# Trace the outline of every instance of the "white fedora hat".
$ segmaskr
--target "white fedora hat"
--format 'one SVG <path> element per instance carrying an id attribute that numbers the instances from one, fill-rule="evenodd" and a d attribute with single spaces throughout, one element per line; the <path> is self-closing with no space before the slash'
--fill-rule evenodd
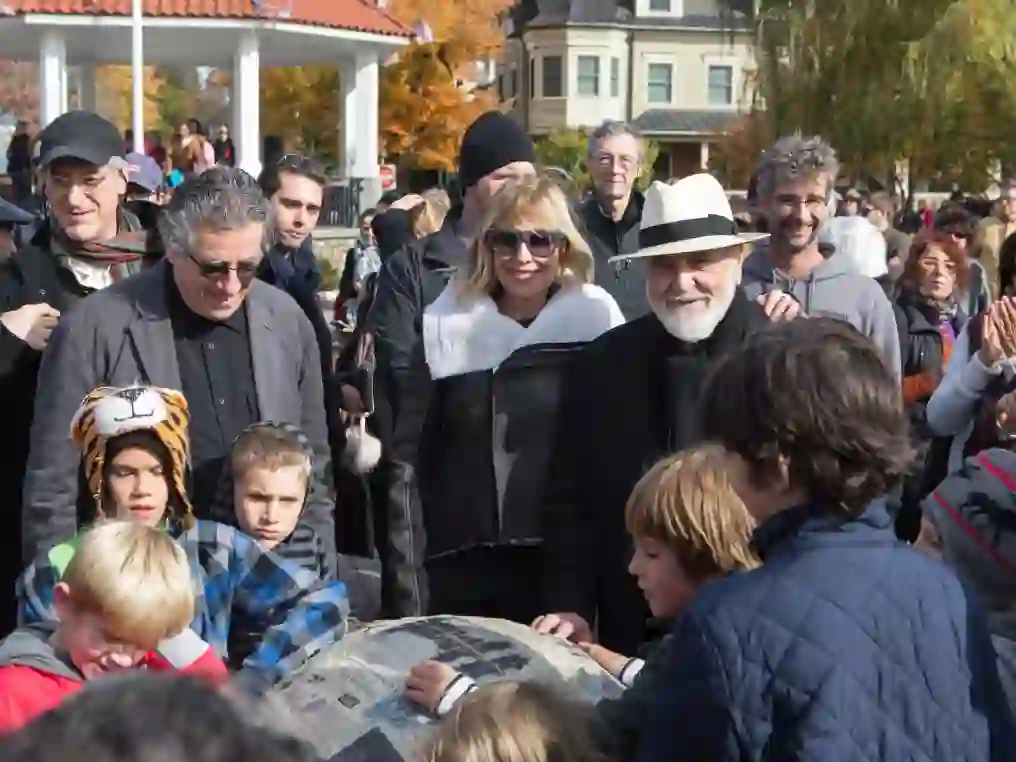
<path id="1" fill-rule="evenodd" d="M 734 220 L 729 201 L 720 183 L 711 174 L 701 173 L 682 178 L 673 185 L 655 181 L 646 192 L 639 234 L 639 251 L 611 257 L 610 261 L 704 251 L 736 246 L 767 238 L 767 233 L 740 233 Z"/>

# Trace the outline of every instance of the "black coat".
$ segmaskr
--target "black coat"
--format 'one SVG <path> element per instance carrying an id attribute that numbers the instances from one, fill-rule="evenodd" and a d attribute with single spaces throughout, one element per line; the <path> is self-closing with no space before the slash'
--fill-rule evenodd
<path id="1" fill-rule="evenodd" d="M 29 449 L 29 437 L 33 416 L 38 372 L 41 355 L 0 325 L 0 395 L 5 400 L 3 456 L 0 460 L 0 504 L 4 511 L 5 541 L 0 547 L 0 583 L 6 591 L 12 591 L 14 581 L 23 568 L 21 543 L 22 511 L 22 487 Z M 46 303 L 65 314 L 81 299 L 91 293 L 76 281 L 71 273 L 60 265 L 50 249 L 50 235 L 48 226 L 42 226 L 30 244 L 20 250 L 0 268 L 0 315 L 30 304 Z M 7 601 L 0 600 L 0 634 L 13 625 Z M 128 220 L 128 228 L 134 224 L 134 220 Z"/>
<path id="2" fill-rule="evenodd" d="M 630 259 L 610 264 L 609 259 L 620 254 L 633 253 L 639 249 L 638 237 L 644 201 L 642 194 L 633 190 L 628 206 L 622 219 L 616 222 L 603 213 L 599 203 L 595 197 L 588 197 L 577 205 L 576 212 L 594 256 L 596 284 L 605 289 L 615 299 L 626 319 L 632 320 L 648 313 L 649 307 L 645 294 L 645 273 L 646 264 L 644 259 Z"/>
<path id="3" fill-rule="evenodd" d="M 699 404 L 703 380 L 712 362 L 723 353 L 739 346 L 748 333 L 768 323 L 762 310 L 739 293 L 711 337 L 694 345 L 673 338 L 652 314 L 612 330 L 584 349 L 571 368 L 559 421 L 550 482 L 544 504 L 546 560 L 545 586 L 548 611 L 577 612 L 591 623 L 598 614 L 600 643 L 622 653 L 634 653 L 645 638 L 648 610 L 637 586 L 627 570 L 632 547 L 624 523 L 624 508 L 635 483 L 662 456 L 697 443 L 699 435 Z"/>
<path id="4" fill-rule="evenodd" d="M 460 210 L 452 210 L 440 231 L 401 248 L 382 265 L 370 311 L 361 325 L 375 336 L 377 367 L 374 383 L 375 407 L 373 426 L 383 445 L 384 457 L 371 478 L 373 520 L 382 567 L 383 612 L 392 617 L 420 615 L 426 612 L 425 592 L 417 584 L 423 564 L 423 534 L 412 509 L 417 487 L 418 449 L 430 394 L 430 380 L 425 361 L 422 340 L 423 309 L 439 296 L 467 250 L 457 231 Z"/>
<path id="5" fill-rule="evenodd" d="M 542 584 L 542 524 L 540 513 L 554 442 L 554 430 L 566 370 L 582 347 L 624 320 L 615 301 L 600 288 L 572 284 L 557 291 L 532 323 L 525 327 L 499 313 L 493 299 L 461 299 L 451 287 L 425 312 L 424 337 L 425 355 L 434 384 L 420 451 L 420 497 L 431 612 L 504 618 L 528 623 L 544 611 L 538 591 Z"/>

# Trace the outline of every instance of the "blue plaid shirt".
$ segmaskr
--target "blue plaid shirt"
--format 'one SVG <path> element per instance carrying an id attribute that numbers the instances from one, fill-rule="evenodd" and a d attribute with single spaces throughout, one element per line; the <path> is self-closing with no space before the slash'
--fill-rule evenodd
<path id="1" fill-rule="evenodd" d="M 261 693 L 289 674 L 323 647 L 341 638 L 346 632 L 349 609 L 344 583 L 321 581 L 317 575 L 263 549 L 251 538 L 234 528 L 217 522 L 197 521 L 194 528 L 176 536 L 176 540 L 185 549 L 196 584 L 196 616 L 190 627 L 213 647 L 220 658 L 227 659 L 232 610 L 246 612 L 251 620 L 265 623 L 258 644 L 233 679 L 237 685 L 254 693 Z M 26 570 L 18 581 L 19 619 L 22 626 L 42 621 L 57 621 L 53 605 L 53 590 L 62 573 L 47 553 L 39 556 Z"/>

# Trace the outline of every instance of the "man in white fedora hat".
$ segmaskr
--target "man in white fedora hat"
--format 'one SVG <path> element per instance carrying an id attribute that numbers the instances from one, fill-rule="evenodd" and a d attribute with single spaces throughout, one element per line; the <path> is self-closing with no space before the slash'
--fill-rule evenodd
<path id="1" fill-rule="evenodd" d="M 607 332 L 580 352 L 564 393 L 555 451 L 556 459 L 545 497 L 546 593 L 550 614 L 538 620 L 538 628 L 579 639 L 588 637 L 589 623 L 597 617 L 600 642 L 607 647 L 630 655 L 646 639 L 648 611 L 638 588 L 627 570 L 631 550 L 624 523 L 625 501 L 646 467 L 661 456 L 698 443 L 699 398 L 704 377 L 715 357 L 740 343 L 749 332 L 767 324 L 764 308 L 746 298 L 739 287 L 741 265 L 750 243 L 766 236 L 759 233 L 739 233 L 723 188 L 711 175 L 698 174 L 672 184 L 654 183 L 647 191 L 640 225 L 638 250 L 625 256 L 640 259 L 646 266 L 646 295 L 652 312 Z M 797 309 L 791 299 L 782 308 Z"/>
<path id="2" fill-rule="evenodd" d="M 786 294 L 800 303 L 802 314 L 821 315 L 843 319 L 874 342 L 891 372 L 900 377 L 900 353 L 899 338 L 893 309 L 881 286 L 872 278 L 858 273 L 851 259 L 835 254 L 835 248 L 821 245 L 818 233 L 831 214 L 830 207 L 839 166 L 835 151 L 819 137 L 790 136 L 781 138 L 762 158 L 757 171 L 757 204 L 765 219 L 772 238 L 758 247 L 744 263 L 743 282 L 746 295 L 764 304 L 768 314 L 773 303 L 786 303 Z"/>

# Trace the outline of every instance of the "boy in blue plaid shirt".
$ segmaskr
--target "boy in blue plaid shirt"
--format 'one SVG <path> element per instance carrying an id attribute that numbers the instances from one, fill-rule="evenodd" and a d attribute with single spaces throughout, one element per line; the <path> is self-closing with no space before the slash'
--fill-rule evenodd
<path id="1" fill-rule="evenodd" d="M 266 551 L 271 551 L 323 580 L 328 575 L 323 542 L 312 528 L 300 522 L 309 491 L 313 453 L 309 442 L 300 430 L 292 425 L 263 422 L 250 426 L 238 436 L 232 448 L 229 473 L 235 516 L 238 526 Z M 258 633 L 264 628 L 251 612 L 234 610 L 229 640 L 230 663 L 240 665 L 257 645 Z"/>
<path id="2" fill-rule="evenodd" d="M 213 521 L 195 520 L 184 483 L 189 454 L 187 401 L 178 392 L 150 387 L 132 387 L 124 389 L 99 388 L 86 397 L 72 424 L 71 436 L 82 449 L 83 472 L 97 517 L 117 517 L 165 528 L 185 550 L 198 591 L 196 616 L 190 627 L 238 670 L 233 682 L 254 693 L 261 693 L 346 632 L 349 610 L 343 583 L 330 582 L 268 550 L 237 529 Z M 41 554 L 26 570 L 17 584 L 21 625 L 54 620 L 53 591 L 75 550 L 76 537 Z M 229 645 L 234 616 L 239 612 L 248 628 L 249 652 L 240 660 L 230 658 Z"/>

